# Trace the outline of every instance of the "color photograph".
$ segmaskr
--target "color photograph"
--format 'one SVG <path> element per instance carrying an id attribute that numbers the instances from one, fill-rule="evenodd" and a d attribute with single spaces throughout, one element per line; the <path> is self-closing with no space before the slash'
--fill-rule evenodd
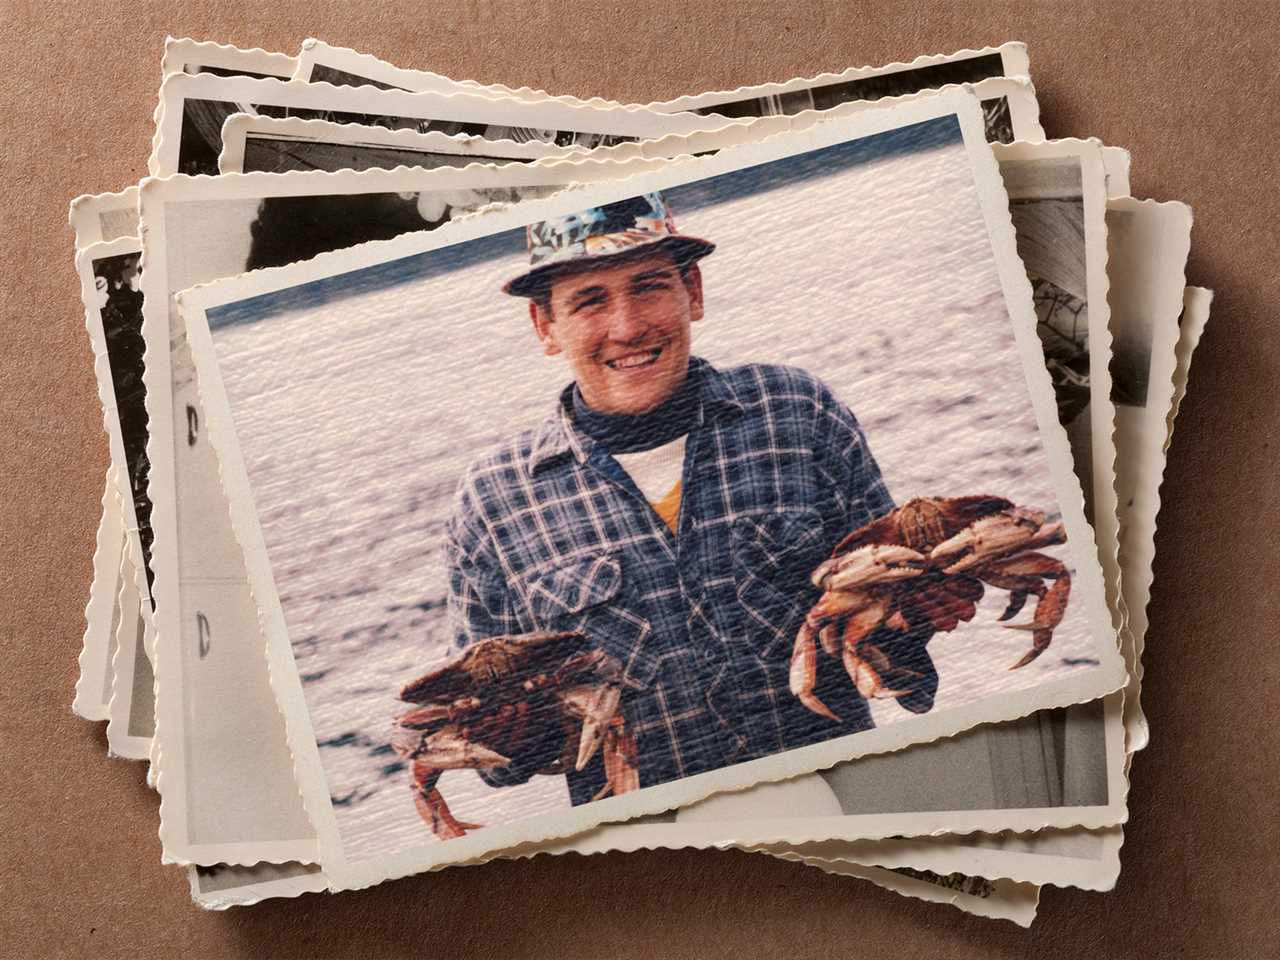
<path id="1" fill-rule="evenodd" d="M 1028 386 L 1027 362 L 1043 363 L 1035 339 L 1020 353 L 959 122 L 947 116 L 585 209 L 207 310 L 212 340 L 345 854 L 355 861 L 656 786 L 1023 691 L 1100 665 L 1087 605 L 1071 596 L 1076 565 Z M 840 245 L 829 242 L 833 224 L 858 225 Z"/>

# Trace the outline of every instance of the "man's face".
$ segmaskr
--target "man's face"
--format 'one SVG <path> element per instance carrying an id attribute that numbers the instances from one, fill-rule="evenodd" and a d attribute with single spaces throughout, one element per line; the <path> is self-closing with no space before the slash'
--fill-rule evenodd
<path id="1" fill-rule="evenodd" d="M 636 414 L 651 410 L 676 393 L 687 375 L 691 342 L 690 325 L 703 317 L 701 277 L 696 265 L 689 267 L 684 276 L 664 251 L 558 276 L 550 285 L 550 310 L 531 300 L 530 309 L 535 329 L 548 355 L 564 353 L 584 399 L 591 408 L 605 413 Z"/>

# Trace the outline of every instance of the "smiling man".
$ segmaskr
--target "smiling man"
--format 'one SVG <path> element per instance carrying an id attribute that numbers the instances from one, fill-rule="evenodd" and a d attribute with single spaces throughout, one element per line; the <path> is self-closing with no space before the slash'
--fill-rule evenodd
<path id="1" fill-rule="evenodd" d="M 494 635 L 577 630 L 621 664 L 625 721 L 638 742 L 640 785 L 647 786 L 870 728 L 869 709 L 836 661 L 818 672 L 818 694 L 839 719 L 817 716 L 788 690 L 789 661 L 796 632 L 817 595 L 808 576 L 844 535 L 892 509 L 893 503 L 855 417 L 817 377 L 792 367 L 759 363 L 720 369 L 691 354 L 691 334 L 704 309 L 700 262 L 716 245 L 678 232 L 662 195 L 649 194 L 532 225 L 528 231 L 531 268 L 503 289 L 528 300 L 533 328 L 546 354 L 563 357 L 573 378 L 546 419 L 473 463 L 459 488 L 447 538 L 450 622 L 459 647 Z M 885 632 L 877 645 L 919 679 L 898 702 L 917 713 L 930 708 L 937 681 L 922 635 Z M 545 732 L 544 748 L 482 775 L 492 785 L 517 784 L 553 762 L 565 740 L 559 728 Z M 598 753 L 586 770 L 567 774 L 573 803 L 587 802 L 603 788 L 605 777 Z"/>

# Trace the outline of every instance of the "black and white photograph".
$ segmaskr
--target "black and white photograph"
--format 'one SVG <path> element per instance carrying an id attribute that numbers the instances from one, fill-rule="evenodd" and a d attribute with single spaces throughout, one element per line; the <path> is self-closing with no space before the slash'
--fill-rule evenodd
<path id="1" fill-rule="evenodd" d="M 222 173 L 262 171 L 280 173 L 296 170 L 338 170 L 392 169 L 406 165 L 429 169 L 445 166 L 461 167 L 474 163 L 532 162 L 539 159 L 573 156 L 582 152 L 579 148 L 564 148 L 538 141 L 519 143 L 508 140 L 495 141 L 479 137 L 435 133 L 421 134 L 417 131 L 324 121 L 237 114 L 223 125 L 219 168 Z"/>
<path id="2" fill-rule="evenodd" d="M 420 134 L 415 130 L 292 117 L 282 118 L 251 114 L 234 114 L 221 127 L 221 152 L 217 164 L 222 173 L 260 171 L 278 173 L 296 170 L 360 170 L 374 168 L 462 166 L 476 162 L 528 162 L 553 157 L 571 157 L 582 152 L 580 147 L 560 147 L 537 140 L 519 142 L 462 135 L 448 136 L 438 133 Z M 1043 139 L 1034 92 L 1026 82 L 1001 79 L 982 81 L 975 87 L 988 121 L 988 139 L 994 142 Z M 607 155 L 624 160 L 641 153 L 640 144 L 617 144 Z M 675 138 L 666 138 L 655 148 L 672 156 L 689 150 Z M 1006 92 L 994 97 L 997 83 Z M 603 157 L 600 147 L 591 156 Z M 654 155 L 654 149 L 645 149 L 646 155 Z M 1016 113 L 1011 108 L 1011 97 L 1016 105 Z M 992 127 L 992 117 L 999 121 Z"/>
<path id="3" fill-rule="evenodd" d="M 595 147 L 702 130 L 714 130 L 728 122 L 725 118 L 703 117 L 690 113 L 668 115 L 638 107 L 615 111 L 548 100 L 533 102 L 497 99 L 464 89 L 448 94 L 379 90 L 368 85 L 348 88 L 236 76 L 178 73 L 167 78 L 162 89 L 161 125 L 149 165 L 154 176 L 178 173 L 217 175 L 223 122 L 233 114 L 248 113 L 277 117 L 297 117 L 454 135 L 472 135 L 491 140 L 538 141 L 561 146 Z M 535 127 L 516 125 L 517 120 L 549 124 Z"/>
<path id="4" fill-rule="evenodd" d="M 104 340 L 116 424 L 121 437 L 132 510 L 126 517 L 136 527 L 147 584 L 153 582 L 150 561 L 152 539 L 151 506 L 147 491 L 148 463 L 146 450 L 148 435 L 143 375 L 145 346 L 141 333 L 143 299 L 140 282 L 140 252 L 91 257 L 96 307 Z"/>

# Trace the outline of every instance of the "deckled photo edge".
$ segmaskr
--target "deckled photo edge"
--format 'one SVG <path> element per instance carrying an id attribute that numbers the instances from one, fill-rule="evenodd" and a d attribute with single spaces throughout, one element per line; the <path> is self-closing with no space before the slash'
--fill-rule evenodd
<path id="1" fill-rule="evenodd" d="M 221 911 L 240 906 L 252 906 L 269 899 L 294 899 L 308 893 L 322 893 L 327 891 L 327 882 L 321 872 L 315 871 L 302 872 L 292 876 L 262 880 L 252 880 L 207 891 L 201 889 L 201 867 L 188 864 L 185 868 L 192 902 L 202 909 L 208 911 Z M 285 862 L 283 866 L 309 866 Z"/>
<path id="2" fill-rule="evenodd" d="M 120 560 L 124 545 L 123 531 L 115 486 L 114 465 L 109 465 L 106 472 L 102 499 L 102 511 L 96 533 L 90 589 L 84 612 L 85 623 L 78 663 L 79 670 L 71 708 L 76 715 L 87 721 L 104 721 L 108 719 L 108 698 L 103 695 L 110 663 L 109 644 L 113 626 L 114 605 L 119 584 Z"/>
<path id="3" fill-rule="evenodd" d="M 270 72 L 281 79 L 289 79 L 296 68 L 297 58 L 286 53 L 268 51 L 260 47 L 246 49 L 210 40 L 198 40 L 188 37 L 178 38 L 166 36 L 161 64 L 162 78 L 185 71 L 188 66 L 210 66 L 233 70 L 243 70 L 257 72 Z"/>
<path id="4" fill-rule="evenodd" d="M 1195 351 L 1210 319 L 1214 290 L 1202 287 L 1188 286 L 1184 292 L 1184 316 L 1187 322 L 1179 339 L 1174 398 L 1166 425 L 1166 452 L 1172 441 L 1175 422 L 1188 389 L 1190 369 Z"/>
<path id="5" fill-rule="evenodd" d="M 807 77 L 795 77 L 787 81 L 763 83 L 678 97 L 665 101 L 655 101 L 646 106 L 666 112 L 687 111 L 743 99 L 773 96 L 801 89 L 896 73 L 997 54 L 1001 56 L 1006 77 L 1029 77 L 1026 45 L 1019 41 L 1008 41 L 998 46 L 963 50 L 948 54 L 923 55 L 906 62 L 895 62 L 889 65 L 852 67 L 838 73 L 829 72 Z"/>
<path id="6" fill-rule="evenodd" d="M 110 242 L 103 239 L 100 218 L 103 211 L 136 208 L 138 200 L 138 186 L 134 185 L 117 192 L 78 195 L 69 204 L 68 221 L 75 235 L 75 247 L 77 254 L 83 248 L 99 242 Z"/>
<path id="7" fill-rule="evenodd" d="M 628 104 L 595 96 L 586 99 L 566 94 L 557 95 L 529 87 L 512 88 L 504 84 L 455 79 L 429 71 L 399 67 L 374 55 L 330 44 L 317 38 L 309 38 L 303 41 L 293 79 L 310 82 L 316 66 L 340 70 L 367 80 L 394 85 L 400 89 L 443 92 L 456 91 L 481 94 L 493 98 L 513 99 L 532 103 L 553 102 L 571 106 L 586 106 L 610 109 L 646 106 L 641 104 Z"/>
<path id="8" fill-rule="evenodd" d="M 958 843 L 936 843 L 941 837 L 898 839 L 845 843 L 818 843 L 788 847 L 776 845 L 755 846 L 746 849 L 785 857 L 798 856 L 817 864 L 852 863 L 889 869 L 923 869 L 944 875 L 958 873 L 990 879 L 1101 891 L 1112 890 L 1119 875 L 1119 853 L 1123 840 L 1123 828 L 1117 826 L 1099 830 L 1081 831 L 1096 835 L 1102 847 L 1097 858 L 1074 857 L 1059 853 L 1007 849 Z"/>
<path id="9" fill-rule="evenodd" d="M 132 560 L 126 556 L 125 565 L 130 568 L 126 574 L 122 574 L 117 601 L 121 614 L 116 630 L 116 643 L 111 665 L 112 691 L 108 707 L 107 739 L 109 757 L 132 760 L 147 760 L 151 739 L 131 735 L 129 731 L 129 716 L 132 698 L 132 684 L 121 681 L 126 675 L 131 681 L 133 674 L 133 661 L 137 651 L 136 635 L 140 614 L 140 600 L 134 588 Z"/>
<path id="10" fill-rule="evenodd" d="M 1022 884 L 1007 880 L 990 880 L 991 887 L 985 897 L 969 893 L 962 888 L 948 886 L 945 881 L 954 880 L 961 884 L 972 877 L 940 876 L 934 881 L 897 870 L 848 864 L 810 863 L 804 857 L 781 857 L 833 875 L 864 879 L 888 891 L 939 904 L 949 905 L 968 913 L 986 918 L 1007 920 L 1028 929 L 1034 920 L 1038 907 L 1040 888 L 1033 884 Z"/>
<path id="11" fill-rule="evenodd" d="M 269 52 L 259 48 L 245 50 L 221 43 L 168 36 L 165 41 L 161 64 L 161 84 L 153 114 L 153 129 L 150 154 L 148 160 L 148 173 L 155 175 L 164 123 L 165 101 L 163 93 L 164 82 L 171 76 L 184 74 L 188 65 L 219 66 L 228 69 L 267 72 L 287 81 L 296 66 L 296 59 L 286 54 Z"/>

